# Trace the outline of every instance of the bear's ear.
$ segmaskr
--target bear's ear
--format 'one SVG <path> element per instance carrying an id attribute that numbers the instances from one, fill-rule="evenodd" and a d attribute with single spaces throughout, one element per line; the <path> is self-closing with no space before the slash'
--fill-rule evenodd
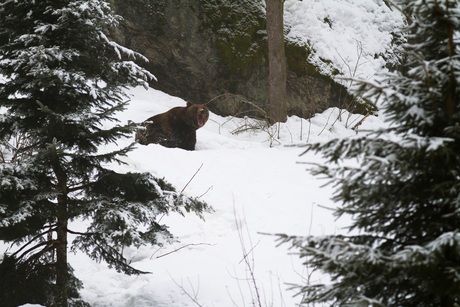
<path id="1" fill-rule="evenodd" d="M 189 107 L 193 105 L 195 103 L 188 101 L 187 102 L 186 106 Z"/>

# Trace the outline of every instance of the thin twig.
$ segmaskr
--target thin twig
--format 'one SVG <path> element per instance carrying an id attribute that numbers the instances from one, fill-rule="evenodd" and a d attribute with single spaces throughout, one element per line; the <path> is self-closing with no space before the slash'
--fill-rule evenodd
<path id="1" fill-rule="evenodd" d="M 226 94 L 222 94 L 214 97 L 204 104 L 208 104 L 213 101 L 219 98 L 224 97 L 230 96 L 231 97 L 236 97 L 242 99 L 244 98 L 240 96 L 235 94 L 229 93 L 224 93 Z"/>
<path id="2" fill-rule="evenodd" d="M 195 173 L 188 182 L 182 190 L 181 193 L 182 194 L 186 188 L 197 174 L 200 170 L 202 168 L 203 164 L 201 164 L 201 165 Z"/>
<path id="3" fill-rule="evenodd" d="M 240 102 L 247 104 L 253 107 L 253 109 L 244 112 L 240 110 L 241 111 L 236 112 L 236 115 L 232 117 L 221 125 L 224 126 L 228 122 L 232 121 L 237 115 L 241 116 L 246 112 L 252 112 L 256 111 L 260 112 L 262 119 L 255 119 L 250 117 L 244 117 L 244 125 L 237 124 L 237 128 L 232 131 L 231 130 L 231 134 L 236 134 L 247 131 L 252 130 L 259 130 L 267 133 L 269 138 L 268 137 L 269 146 L 272 147 L 274 142 L 275 141 L 281 144 L 276 138 L 280 138 L 281 123 L 278 123 L 271 126 L 269 116 L 267 113 L 262 107 L 252 102 L 247 100 L 242 96 L 230 93 L 226 93 L 215 97 L 208 101 L 207 103 L 212 101 L 221 97 L 228 96 L 238 98 Z M 248 122 L 247 118 L 250 118 L 253 122 Z"/>
<path id="4" fill-rule="evenodd" d="M 165 254 L 161 255 L 156 257 L 156 259 L 161 258 L 165 256 L 169 255 L 178 251 L 184 248 L 191 246 L 196 246 L 205 245 L 212 246 L 216 244 L 202 243 L 192 243 L 183 246 Z"/>
<path id="5" fill-rule="evenodd" d="M 197 306 L 202 307 L 202 306 L 198 301 L 197 299 L 198 293 L 195 293 L 195 291 L 192 285 L 193 295 L 195 296 L 190 295 L 186 289 L 181 285 L 179 285 L 169 273 L 168 271 L 168 273 L 170 277 L 176 285 L 177 286 L 194 302 Z M 191 283 L 189 279 L 188 279 L 189 282 L 191 286 Z"/>
<path id="6" fill-rule="evenodd" d="M 161 247 L 160 247 L 151 255 L 150 260 L 152 260 L 153 256 L 160 250 L 163 248 Z"/>
<path id="7" fill-rule="evenodd" d="M 234 212 L 235 224 L 236 224 L 238 235 L 239 235 L 240 243 L 243 253 L 243 255 L 246 254 L 243 259 L 246 265 L 246 267 L 250 275 L 250 281 L 251 281 L 255 291 L 256 299 L 255 301 L 257 302 L 259 307 L 262 307 L 261 302 L 258 286 L 255 276 L 254 269 L 254 255 L 252 261 L 252 265 L 246 256 L 250 253 L 246 253 L 246 247 L 244 242 L 242 225 L 237 221 L 236 211 L 235 207 L 233 208 Z M 248 233 L 248 237 L 251 245 L 252 247 L 252 242 L 249 230 L 246 224 L 246 232 Z M 244 214 L 244 208 L 243 210 L 243 216 Z M 251 248 L 251 252 L 253 249 L 255 248 Z M 252 303 L 255 305 L 255 302 Z M 253 299 L 254 301 L 254 296 Z"/>
<path id="8" fill-rule="evenodd" d="M 200 198 L 207 194 L 209 191 L 209 190 L 213 189 L 213 186 L 210 186 L 206 192 L 196 198 Z"/>
<path id="9" fill-rule="evenodd" d="M 331 207 L 323 206 L 325 205 L 319 205 L 318 203 L 318 207 L 333 211 L 337 210 L 336 209 Z"/>
<path id="10" fill-rule="evenodd" d="M 328 124 L 330 117 L 332 114 L 334 110 L 334 108 L 332 108 L 331 112 L 328 117 L 327 121 L 325 125 L 321 131 L 318 135 L 318 136 L 322 134 L 323 130 L 324 131 Z"/>
<path id="11" fill-rule="evenodd" d="M 361 119 L 354 127 L 352 127 L 353 130 L 357 129 L 357 127 L 361 125 L 367 117 L 369 117 L 370 114 L 369 113 Z"/>
<path id="12" fill-rule="evenodd" d="M 260 242 L 260 239 L 256 244 L 256 245 L 251 248 L 243 257 L 244 258 L 240 260 L 239 264 L 242 264 L 240 263 L 244 260 L 246 260 L 246 258 L 257 246 Z"/>

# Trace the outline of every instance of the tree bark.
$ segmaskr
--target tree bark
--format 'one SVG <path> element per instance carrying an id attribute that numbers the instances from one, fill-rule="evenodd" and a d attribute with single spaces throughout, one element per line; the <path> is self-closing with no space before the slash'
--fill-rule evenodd
<path id="1" fill-rule="evenodd" d="M 268 48 L 269 70 L 269 93 L 270 115 L 270 123 L 273 124 L 277 122 L 285 121 L 287 116 L 286 105 L 286 80 L 287 68 L 284 45 L 283 18 L 283 14 L 284 0 L 266 0 L 266 12 L 267 16 L 266 23 L 266 28 L 268 36 Z"/>
<path id="2" fill-rule="evenodd" d="M 56 270 L 57 276 L 56 281 L 57 289 L 56 302 L 56 306 L 61 307 L 67 307 L 67 273 L 68 269 L 67 260 L 67 222 L 68 224 L 67 211 L 66 196 L 64 195 L 58 197 L 58 212 L 57 233 L 56 254 L 57 258 L 56 263 Z"/>
<path id="3" fill-rule="evenodd" d="M 51 162 L 52 168 L 57 180 L 57 185 L 60 191 L 58 198 L 57 209 L 57 227 L 56 254 L 56 289 L 57 293 L 55 293 L 55 306 L 60 307 L 67 307 L 67 298 L 68 300 L 67 287 L 68 266 L 67 261 L 67 228 L 68 224 L 67 203 L 67 195 L 68 191 L 67 184 L 67 175 L 61 166 L 56 150 L 56 143 L 55 139 L 51 149 Z"/>

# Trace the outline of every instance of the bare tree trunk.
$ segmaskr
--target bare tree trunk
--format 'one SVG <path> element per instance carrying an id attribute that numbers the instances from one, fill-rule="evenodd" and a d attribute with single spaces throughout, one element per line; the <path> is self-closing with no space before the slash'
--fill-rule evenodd
<path id="1" fill-rule="evenodd" d="M 68 266 L 67 261 L 67 228 L 68 224 L 67 203 L 67 175 L 62 168 L 56 152 L 56 142 L 54 139 L 52 146 L 51 164 L 57 180 L 57 185 L 60 190 L 60 195 L 58 196 L 57 223 L 57 239 L 55 244 L 56 246 L 56 283 L 55 304 L 58 307 L 68 307 L 67 298 L 68 300 L 67 287 Z"/>
<path id="2" fill-rule="evenodd" d="M 287 116 L 286 105 L 286 75 L 287 71 L 284 44 L 283 21 L 283 14 L 284 0 L 266 0 L 266 11 L 267 17 L 266 24 L 266 28 L 268 36 L 268 48 L 269 70 L 269 93 L 270 115 L 270 120 L 271 124 L 278 122 L 285 121 Z"/>
<path id="3" fill-rule="evenodd" d="M 68 224 L 67 211 L 66 196 L 64 195 L 58 197 L 58 213 L 57 232 L 56 253 L 57 257 L 56 264 L 56 270 L 57 276 L 56 283 L 57 287 L 56 304 L 57 307 L 67 307 L 67 275 L 68 271 L 67 258 L 67 222 Z"/>

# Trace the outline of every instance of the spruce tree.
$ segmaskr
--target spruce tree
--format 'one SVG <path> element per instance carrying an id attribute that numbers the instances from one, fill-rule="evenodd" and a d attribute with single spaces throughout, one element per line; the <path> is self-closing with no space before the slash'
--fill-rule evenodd
<path id="1" fill-rule="evenodd" d="M 117 26 L 119 19 L 111 10 L 107 2 L 100 0 L 1 0 L 0 5 L 0 75 L 0 233 L 0 240 L 18 245 L 4 256 L 0 266 L 0 306 L 15 306 L 25 303 L 38 303 L 48 306 L 84 305 L 78 298 L 77 290 L 81 285 L 75 278 L 67 261 L 68 233 L 77 235 L 71 249 L 85 251 L 92 259 L 105 261 L 118 271 L 130 274 L 143 273 L 128 264 L 121 253 L 122 247 L 134 245 L 158 244 L 159 237 L 173 238 L 166 226 L 159 224 L 158 216 L 173 212 L 194 211 L 200 216 L 211 209 L 204 203 L 177 193 L 171 185 L 146 173 L 118 173 L 110 169 L 109 163 L 122 163 L 119 158 L 132 150 L 134 145 L 111 152 L 99 152 L 100 145 L 115 143 L 118 138 L 131 136 L 135 124 L 122 125 L 116 121 L 115 114 L 124 109 L 128 100 L 124 91 L 127 86 L 145 85 L 154 76 L 135 62 L 146 60 L 143 56 L 119 45 L 108 38 L 110 28 Z M 77 232 L 69 228 L 69 222 L 77 219 L 89 219 L 90 225 L 85 232 Z M 111 121 L 114 127 L 108 128 L 102 124 Z"/>
<path id="2" fill-rule="evenodd" d="M 460 3 L 456 0 L 399 0 L 396 4 L 407 17 L 408 25 L 404 32 L 407 38 L 404 50 L 408 61 L 402 72 L 389 73 L 379 82 L 359 82 L 356 92 L 369 99 L 378 100 L 389 123 L 388 127 L 365 137 L 337 140 L 310 146 L 307 151 L 321 153 L 328 163 L 312 168 L 315 174 L 326 175 L 337 187 L 332 199 L 341 203 L 335 211 L 336 216 L 351 215 L 353 219 L 348 234 L 304 237 L 280 236 L 281 242 L 288 242 L 298 249 L 305 264 L 317 269 L 331 278 L 327 284 L 313 283 L 301 286 L 300 292 L 304 294 L 303 303 L 325 303 L 329 306 L 460 306 L 460 39 Z M 352 160 L 359 163 L 342 163 Z"/>

